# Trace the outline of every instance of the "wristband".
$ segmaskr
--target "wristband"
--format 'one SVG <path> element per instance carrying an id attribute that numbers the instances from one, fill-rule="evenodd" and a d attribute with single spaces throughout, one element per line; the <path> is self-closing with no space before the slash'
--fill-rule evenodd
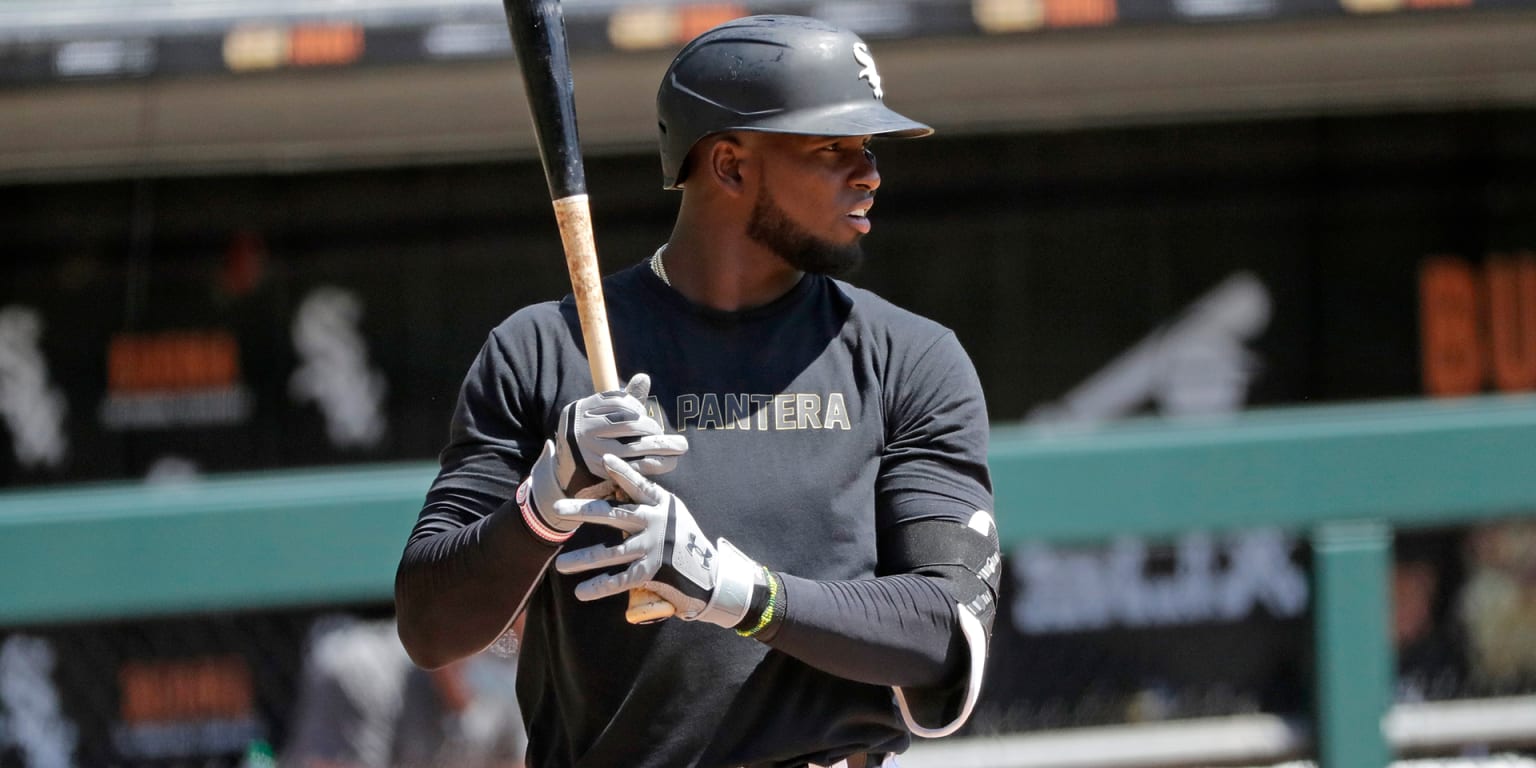
<path id="1" fill-rule="evenodd" d="M 754 586 L 753 595 L 747 613 L 739 623 L 732 628 L 740 633 L 756 625 L 766 608 L 770 591 L 769 585 L 772 581 L 766 566 L 761 566 L 762 585 Z"/>
<path id="2" fill-rule="evenodd" d="M 765 566 L 764 573 L 767 580 L 766 599 L 756 622 L 750 627 L 746 629 L 736 628 L 737 634 L 743 637 L 753 637 L 767 627 L 776 618 L 779 588 L 779 582 Z M 753 610 L 749 611 L 747 618 L 743 620 L 744 625 L 757 610 L 757 601 L 754 600 Z"/>
<path id="3" fill-rule="evenodd" d="M 532 481 L 531 477 L 519 485 L 516 494 L 516 502 L 526 525 L 533 534 L 548 543 L 556 545 L 564 544 L 574 533 L 574 529 L 570 531 L 559 531 L 549 526 L 535 508 L 530 488 Z"/>

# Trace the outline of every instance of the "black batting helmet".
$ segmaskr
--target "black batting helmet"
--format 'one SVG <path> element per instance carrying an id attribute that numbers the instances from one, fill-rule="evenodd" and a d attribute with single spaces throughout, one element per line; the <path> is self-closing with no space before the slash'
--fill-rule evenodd
<path id="1" fill-rule="evenodd" d="M 783 15 L 761 15 L 736 19 L 713 28 L 691 41 L 678 53 L 663 78 L 657 97 L 664 188 L 680 189 L 685 159 L 696 142 L 707 135 L 731 129 L 808 135 L 853 136 L 869 134 L 898 137 L 921 137 L 933 132 L 930 127 L 900 115 L 884 105 L 882 83 L 867 45 L 851 32 L 812 18 Z"/>

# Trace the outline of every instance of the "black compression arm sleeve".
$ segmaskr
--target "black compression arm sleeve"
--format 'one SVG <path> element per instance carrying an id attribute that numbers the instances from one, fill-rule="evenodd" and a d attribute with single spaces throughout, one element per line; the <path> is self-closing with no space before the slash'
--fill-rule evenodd
<path id="1" fill-rule="evenodd" d="M 463 527 L 446 527 L 430 512 L 422 517 L 404 551 L 396 577 L 395 594 L 399 633 L 406 649 L 415 663 L 432 669 L 483 650 L 507 628 L 560 547 L 538 539 L 529 530 L 510 501 L 491 514 Z"/>
<path id="2" fill-rule="evenodd" d="M 965 662 L 967 650 L 957 624 L 955 602 L 936 578 L 911 573 L 856 581 L 814 581 L 776 572 L 782 586 L 783 616 L 757 637 L 774 648 L 839 677 L 872 684 L 909 687 L 932 686 L 948 683 Z"/>

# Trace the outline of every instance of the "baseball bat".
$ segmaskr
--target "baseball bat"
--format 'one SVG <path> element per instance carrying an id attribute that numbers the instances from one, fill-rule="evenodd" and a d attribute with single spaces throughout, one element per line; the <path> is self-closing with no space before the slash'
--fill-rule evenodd
<path id="1" fill-rule="evenodd" d="M 616 369 L 599 271 L 574 106 L 574 88 L 562 9 L 558 0 L 502 0 L 530 109 L 537 142 L 560 233 L 594 386 L 598 392 L 619 390 L 622 386 Z M 651 592 L 638 589 L 630 591 L 626 619 L 635 624 L 659 621 L 672 615 L 675 607 Z"/>

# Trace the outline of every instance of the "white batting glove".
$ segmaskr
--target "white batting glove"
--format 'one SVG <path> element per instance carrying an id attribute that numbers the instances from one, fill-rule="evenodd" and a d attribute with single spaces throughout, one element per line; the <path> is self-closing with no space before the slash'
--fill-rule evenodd
<path id="1" fill-rule="evenodd" d="M 611 454 L 633 464 L 643 475 L 665 474 L 675 468 L 678 458 L 688 450 L 687 438 L 678 434 L 666 434 L 662 424 L 647 414 L 645 403 L 651 386 L 648 374 L 638 373 L 633 376 L 622 390 L 594 394 L 569 403 L 561 412 L 555 437 L 555 475 L 563 495 L 571 497 L 604 481 L 603 456 Z"/>
<path id="2" fill-rule="evenodd" d="M 616 504 L 600 500 L 557 500 L 554 516 L 568 524 L 593 523 L 616 528 L 630 535 L 617 545 L 594 545 L 559 555 L 554 565 L 561 574 L 574 574 L 628 564 L 625 570 L 616 574 L 599 574 L 576 585 L 575 597 L 589 602 L 644 586 L 675 606 L 677 617 L 689 621 L 707 621 L 730 629 L 742 621 L 749 609 L 755 585 L 763 580 L 763 568 L 722 538 L 711 544 L 681 500 L 618 458 L 612 455 L 603 457 L 607 474 L 634 503 Z"/>
<path id="3" fill-rule="evenodd" d="M 536 535 L 552 543 L 564 542 L 579 523 L 557 518 L 553 512 L 556 501 L 578 495 L 605 496 L 612 485 L 596 472 L 603 472 L 603 456 L 612 455 L 630 463 L 642 474 L 663 474 L 675 468 L 678 457 L 689 449 L 686 436 L 665 433 L 663 425 L 646 413 L 645 404 L 651 381 L 646 374 L 635 374 L 623 390 L 596 394 L 571 402 L 562 411 L 554 440 L 548 441 L 517 492 L 516 501 L 526 524 Z"/>

